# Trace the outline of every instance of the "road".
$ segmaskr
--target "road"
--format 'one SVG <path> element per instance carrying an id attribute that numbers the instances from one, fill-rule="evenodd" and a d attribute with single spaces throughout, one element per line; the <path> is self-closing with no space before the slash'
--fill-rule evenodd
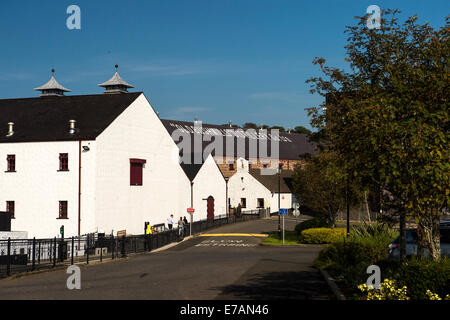
<path id="1" fill-rule="evenodd" d="M 333 294 L 317 270 L 312 267 L 313 261 L 322 247 L 318 246 L 286 247 L 259 245 L 264 238 L 256 236 L 224 236 L 220 235 L 208 236 L 196 236 L 164 251 L 141 254 L 105 263 L 80 266 L 81 270 L 81 290 L 69 290 L 66 286 L 68 275 L 65 270 L 58 270 L 15 278 L 0 279 L 0 299 L 134 299 L 166 300 L 261 299 L 314 299 L 323 300 L 334 299 Z M 209 231 L 208 234 L 230 233 L 261 234 L 277 230 L 279 219 L 273 218 L 228 225 Z M 286 228 L 292 230 L 295 224 L 295 219 L 287 219 Z"/>

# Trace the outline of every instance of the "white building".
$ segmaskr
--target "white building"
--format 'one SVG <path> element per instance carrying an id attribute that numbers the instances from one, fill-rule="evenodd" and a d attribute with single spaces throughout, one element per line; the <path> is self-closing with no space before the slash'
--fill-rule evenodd
<path id="1" fill-rule="evenodd" d="M 283 208 L 291 209 L 295 200 L 290 182 L 292 171 L 281 171 L 281 177 L 276 173 L 272 175 L 261 175 L 261 169 L 249 169 L 249 162 L 242 158 L 238 158 L 236 172 L 229 180 L 228 185 L 228 191 L 231 207 L 237 207 L 240 203 L 243 210 L 254 210 L 260 208 L 270 208 L 271 213 L 278 211 L 278 202 L 280 199 L 280 207 Z M 280 180 L 280 186 L 278 183 Z"/>
<path id="2" fill-rule="evenodd" d="M 116 72 L 112 79 L 101 85 L 105 87 L 105 94 L 70 96 L 63 96 L 69 90 L 59 85 L 53 77 L 46 85 L 38 88 L 43 94 L 38 98 L 0 100 L 0 160 L 0 206 L 13 213 L 12 231 L 28 231 L 29 237 L 53 237 L 58 235 L 60 227 L 64 226 L 65 236 L 75 236 L 97 231 L 116 234 L 118 230 L 126 230 L 127 234 L 143 234 L 144 222 L 149 221 L 151 225 L 165 222 L 169 214 L 185 213 L 190 204 L 190 183 L 177 161 L 178 149 L 145 96 L 142 92 L 128 93 L 127 88 L 133 87 L 121 79 Z"/>
<path id="3" fill-rule="evenodd" d="M 195 209 L 195 213 L 193 215 L 193 221 L 208 219 L 213 219 L 215 216 L 227 214 L 226 209 L 226 182 L 212 155 L 208 155 L 203 164 L 195 164 L 191 160 L 191 164 L 181 163 L 181 166 L 191 182 L 191 207 Z"/>

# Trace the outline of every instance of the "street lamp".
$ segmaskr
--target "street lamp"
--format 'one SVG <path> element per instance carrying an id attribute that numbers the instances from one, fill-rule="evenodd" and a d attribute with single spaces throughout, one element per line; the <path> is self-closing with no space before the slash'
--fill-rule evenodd
<path id="1" fill-rule="evenodd" d="M 278 170 L 278 232 L 280 240 L 281 238 L 281 231 L 280 206 L 280 200 L 281 186 L 280 188 L 281 182 L 281 173 L 282 165 L 283 164 L 279 163 Z"/>
<path id="2" fill-rule="evenodd" d="M 227 219 L 229 216 L 229 212 L 228 197 L 228 185 L 229 177 L 225 177 L 226 187 L 226 213 Z"/>

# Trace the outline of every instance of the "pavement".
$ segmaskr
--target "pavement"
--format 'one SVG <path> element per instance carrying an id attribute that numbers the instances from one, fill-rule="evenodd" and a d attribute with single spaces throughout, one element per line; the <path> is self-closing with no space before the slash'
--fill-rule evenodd
<path id="1" fill-rule="evenodd" d="M 98 264 L 81 266 L 81 290 L 67 290 L 66 281 L 69 276 L 65 269 L 0 280 L 0 299 L 32 299 L 69 300 L 87 299 L 180 300 L 225 300 L 232 299 L 273 300 L 284 299 L 334 300 L 335 296 L 318 270 L 313 267 L 313 262 L 323 246 L 312 245 L 291 247 L 261 245 L 265 235 L 278 230 L 278 217 L 228 225 L 205 232 L 202 236 L 195 236 L 164 250 L 131 256 L 127 258 Z M 295 218 L 285 218 L 286 230 L 293 230 L 296 222 Z"/>

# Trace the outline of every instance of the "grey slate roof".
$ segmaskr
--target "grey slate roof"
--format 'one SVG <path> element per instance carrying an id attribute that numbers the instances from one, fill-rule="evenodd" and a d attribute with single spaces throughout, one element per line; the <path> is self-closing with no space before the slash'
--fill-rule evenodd
<path id="1" fill-rule="evenodd" d="M 282 159 L 297 160 L 308 154 L 313 154 L 317 151 L 316 143 L 310 141 L 308 135 L 295 133 L 279 133 L 282 139 L 279 143 L 279 158 Z M 165 119 L 161 119 L 161 120 L 169 134 L 174 133 L 177 128 L 182 128 L 190 131 L 191 141 L 191 150 L 194 151 L 194 135 L 198 136 L 202 134 L 192 132 L 193 122 L 180 121 Z M 216 135 L 223 138 L 223 146 L 222 155 L 226 155 L 226 145 L 222 135 L 225 129 L 231 129 L 227 126 L 202 123 L 203 131 L 203 135 L 211 135 L 212 130 L 219 130 L 220 134 Z M 251 138 L 245 137 L 245 158 L 248 159 L 250 154 L 249 149 L 249 139 Z M 203 141 L 202 144 L 203 150 L 212 142 L 215 140 L 214 135 L 212 135 L 211 141 Z M 237 158 L 237 137 L 234 137 L 234 154 Z M 269 141 L 266 145 L 269 158 L 271 154 L 271 145 Z M 183 138 L 178 139 L 174 139 L 175 143 L 179 143 Z M 213 156 L 217 154 L 217 152 L 212 152 Z M 259 142 L 257 148 L 259 155 Z"/>
<path id="2" fill-rule="evenodd" d="M 59 84 L 56 80 L 53 75 L 52 75 L 51 79 L 45 84 L 40 87 L 33 89 L 37 91 L 47 90 L 56 89 L 66 92 L 70 92 L 72 91 L 68 89 Z"/>
<path id="3" fill-rule="evenodd" d="M 263 184 L 266 188 L 272 192 L 277 193 L 279 189 L 278 186 L 278 174 L 268 175 L 261 175 L 261 169 L 254 168 L 256 169 L 249 169 L 249 173 L 256 179 Z M 292 176 L 293 172 L 289 170 L 281 170 L 280 189 L 280 193 L 293 193 L 292 180 Z"/>
<path id="4" fill-rule="evenodd" d="M 107 94 L 68 96 L 51 96 L 34 98 L 6 99 L 0 100 L 0 143 L 18 142 L 54 141 L 93 140 L 105 130 L 142 92 L 111 95 Z M 69 120 L 76 120 L 77 131 L 74 135 L 69 134 Z M 8 122 L 14 122 L 14 135 L 7 137 L 8 127 Z"/>
<path id="5" fill-rule="evenodd" d="M 134 87 L 122 79 L 119 75 L 117 71 L 116 71 L 112 78 L 105 82 L 100 84 L 98 84 L 98 86 L 105 87 L 110 86 L 114 86 L 118 85 L 123 86 L 129 88 L 134 88 Z"/>

